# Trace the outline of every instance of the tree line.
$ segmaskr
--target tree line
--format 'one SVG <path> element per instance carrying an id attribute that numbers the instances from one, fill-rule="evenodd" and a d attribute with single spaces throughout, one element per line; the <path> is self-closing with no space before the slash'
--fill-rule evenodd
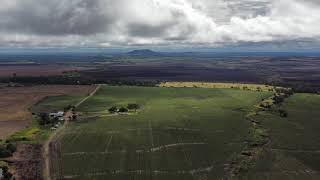
<path id="1" fill-rule="evenodd" d="M 140 86 L 153 87 L 157 86 L 160 82 L 161 81 L 151 80 L 122 80 L 118 79 L 110 80 L 96 79 L 88 77 L 82 77 L 84 76 L 78 77 L 56 76 L 41 76 L 37 77 L 27 76 L 19 77 L 21 76 L 16 76 L 12 77 L 4 77 L 0 78 L 0 83 L 15 83 L 29 85 L 29 84 L 44 85 L 58 84 L 65 85 L 82 85 L 103 84 L 107 84 L 120 86 L 124 85 L 131 86 Z"/>

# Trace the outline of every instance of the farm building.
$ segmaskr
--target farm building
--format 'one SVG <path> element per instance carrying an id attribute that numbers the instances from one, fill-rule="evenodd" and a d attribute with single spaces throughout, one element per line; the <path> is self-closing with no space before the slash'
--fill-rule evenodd
<path id="1" fill-rule="evenodd" d="M 48 115 L 52 118 L 63 118 L 64 114 L 64 112 L 62 111 L 60 111 L 56 113 L 51 113 Z"/>

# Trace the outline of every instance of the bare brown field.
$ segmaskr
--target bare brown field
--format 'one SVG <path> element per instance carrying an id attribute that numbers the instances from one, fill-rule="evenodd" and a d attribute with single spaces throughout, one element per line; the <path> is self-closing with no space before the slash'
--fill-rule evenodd
<path id="1" fill-rule="evenodd" d="M 15 132 L 27 126 L 28 125 L 28 121 L 19 120 L 17 121 L 0 121 L 0 139 L 4 137 L 5 137 L 13 132 Z"/>
<path id="2" fill-rule="evenodd" d="M 32 105 L 44 98 L 48 96 L 72 95 L 77 96 L 86 95 L 90 93 L 96 86 L 92 86 L 60 85 L 50 85 L 46 86 L 44 85 L 42 86 L 18 87 L 4 87 L 0 88 L 0 134 L 0 138 L 3 138 L 25 127 L 31 119 L 31 114 L 28 110 Z"/>
<path id="3" fill-rule="evenodd" d="M 7 65 L 5 66 L 0 66 L 0 77 L 5 77 L 12 76 L 14 73 L 19 76 L 50 76 L 61 75 L 65 72 L 74 71 L 86 70 L 88 68 L 72 66 L 52 65 Z"/>

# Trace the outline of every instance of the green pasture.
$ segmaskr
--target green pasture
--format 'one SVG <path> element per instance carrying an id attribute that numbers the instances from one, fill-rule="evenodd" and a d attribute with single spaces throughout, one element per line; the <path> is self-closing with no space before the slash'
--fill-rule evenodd
<path id="1" fill-rule="evenodd" d="M 63 111 L 65 107 L 66 107 L 70 105 L 75 105 L 79 102 L 85 97 L 81 96 L 73 96 L 64 95 L 60 96 L 52 96 L 46 97 L 40 101 L 30 108 L 30 111 L 35 113 L 44 112 L 48 112 Z"/>
<path id="2" fill-rule="evenodd" d="M 266 147 L 266 151 L 262 157 L 257 162 L 257 167 L 245 175 L 242 175 L 247 179 L 270 179 L 274 180 L 293 179 L 299 180 L 300 179 L 320 179 L 319 170 L 320 172 L 320 96 L 313 94 L 295 94 L 286 101 L 281 108 L 288 112 L 288 118 L 281 118 L 278 112 L 267 112 L 263 113 L 258 116 L 262 122 L 262 126 L 268 129 L 271 139 L 270 144 Z"/>
<path id="3" fill-rule="evenodd" d="M 228 89 L 175 88 L 129 87 L 125 86 L 119 87 L 103 86 L 100 90 L 77 109 L 83 113 L 78 122 L 71 123 L 64 132 L 59 143 L 54 146 L 53 167 L 55 177 L 63 177 L 73 179 L 143 179 L 150 180 L 205 179 L 221 179 L 224 175 L 224 167 L 235 155 L 240 153 L 247 139 L 250 122 L 245 119 L 246 114 L 259 102 L 264 98 L 271 96 L 271 92 L 259 92 Z M 125 115 L 109 114 L 107 110 L 114 105 L 125 106 L 129 103 L 138 103 L 142 108 L 136 113 Z"/>

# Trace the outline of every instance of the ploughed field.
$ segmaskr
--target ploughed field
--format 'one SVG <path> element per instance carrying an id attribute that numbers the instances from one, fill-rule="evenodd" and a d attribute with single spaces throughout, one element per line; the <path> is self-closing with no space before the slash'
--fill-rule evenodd
<path id="1" fill-rule="evenodd" d="M 129 87 L 125 86 L 119 87 L 103 86 L 97 93 L 77 109 L 82 114 L 75 123 L 71 123 L 52 147 L 52 171 L 55 178 L 86 179 L 106 179 L 110 180 L 137 179 L 170 180 L 185 179 L 216 179 L 223 178 L 227 173 L 225 169 L 233 158 L 242 151 L 248 137 L 248 130 L 251 125 L 246 116 L 254 106 L 264 98 L 271 96 L 271 92 L 246 91 L 233 89 L 172 88 Z M 125 106 L 130 103 L 137 103 L 142 107 L 136 112 L 131 112 L 127 114 L 109 114 L 108 109 L 114 105 Z"/>

